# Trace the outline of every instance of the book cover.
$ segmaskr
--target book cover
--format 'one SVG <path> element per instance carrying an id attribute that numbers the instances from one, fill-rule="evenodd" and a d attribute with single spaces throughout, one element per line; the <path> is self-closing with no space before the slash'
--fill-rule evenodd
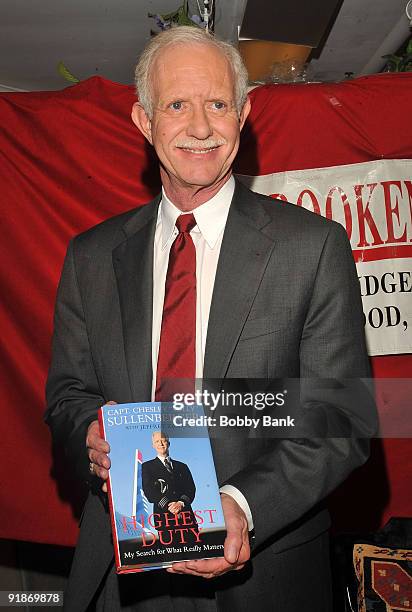
<path id="1" fill-rule="evenodd" d="M 211 448 L 206 428 L 180 427 L 173 426 L 173 415 L 167 415 L 158 402 L 105 405 L 99 411 L 100 432 L 110 445 L 111 467 L 109 471 L 108 490 L 117 573 L 123 573 L 168 567 L 174 562 L 223 556 L 224 541 L 226 534 L 224 519 Z M 200 416 L 203 412 L 201 407 L 191 407 L 192 416 Z"/>

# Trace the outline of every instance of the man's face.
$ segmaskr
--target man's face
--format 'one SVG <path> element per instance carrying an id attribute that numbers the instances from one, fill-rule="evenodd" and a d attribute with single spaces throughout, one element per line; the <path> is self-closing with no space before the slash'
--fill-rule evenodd
<path id="1" fill-rule="evenodd" d="M 166 456 L 168 454 L 169 442 L 168 438 L 165 437 L 165 435 L 159 432 L 153 434 L 152 440 L 152 444 L 158 455 L 162 456 Z"/>
<path id="2" fill-rule="evenodd" d="M 138 103 L 134 107 L 132 117 L 138 127 L 153 145 L 160 160 L 162 181 L 167 190 L 168 183 L 174 188 L 190 187 L 196 188 L 217 186 L 230 169 L 238 149 L 240 132 L 250 108 L 248 100 L 239 116 L 236 108 L 233 75 L 228 61 L 220 51 L 208 45 L 176 45 L 160 52 L 152 68 L 153 117 L 150 121 Z"/>

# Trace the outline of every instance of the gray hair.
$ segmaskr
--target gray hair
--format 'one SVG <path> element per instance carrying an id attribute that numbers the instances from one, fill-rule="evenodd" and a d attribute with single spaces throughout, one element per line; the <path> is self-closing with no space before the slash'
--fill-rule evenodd
<path id="1" fill-rule="evenodd" d="M 168 434 L 160 430 L 156 430 L 152 432 L 152 442 L 153 440 L 155 435 L 158 434 L 159 434 L 168 441 L 170 441 Z"/>
<path id="2" fill-rule="evenodd" d="M 247 97 L 248 79 L 248 73 L 239 52 L 233 45 L 218 39 L 200 28 L 189 26 L 175 26 L 158 34 L 150 40 L 140 56 L 135 71 L 135 77 L 136 91 L 141 104 L 150 119 L 153 114 L 153 104 L 151 86 L 151 70 L 154 62 L 159 53 L 165 48 L 177 44 L 189 44 L 208 45 L 220 51 L 227 59 L 233 72 L 235 88 L 235 100 L 238 113 L 242 110 Z"/>

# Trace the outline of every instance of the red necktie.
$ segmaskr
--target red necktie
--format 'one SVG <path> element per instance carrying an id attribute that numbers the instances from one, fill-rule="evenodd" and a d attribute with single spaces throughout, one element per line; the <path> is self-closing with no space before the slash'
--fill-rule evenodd
<path id="1" fill-rule="evenodd" d="M 155 401 L 170 401 L 174 392 L 193 392 L 196 369 L 196 253 L 194 244 L 189 232 L 195 227 L 196 223 L 193 213 L 178 216 L 176 224 L 179 233 L 171 247 L 165 286 L 165 292 L 157 369 Z M 190 388 L 175 388 L 172 382 L 176 379 L 188 379 L 186 386 Z"/>

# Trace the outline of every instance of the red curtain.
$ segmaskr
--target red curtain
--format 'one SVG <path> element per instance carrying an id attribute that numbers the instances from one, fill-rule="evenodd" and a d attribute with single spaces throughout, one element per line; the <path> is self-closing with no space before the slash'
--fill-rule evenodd
<path id="1" fill-rule="evenodd" d="M 1 299 L 0 312 L 2 381 L 2 440 L 0 506 L 0 537 L 72 545 L 77 537 L 76 502 L 81 496 L 69 477 L 70 465 L 52 465 L 50 434 L 42 419 L 44 408 L 44 384 L 48 367 L 54 298 L 67 243 L 72 236 L 107 218 L 148 201 L 160 188 L 155 157 L 130 120 L 130 110 L 135 98 L 132 88 L 95 77 L 62 91 L 0 95 L 1 123 L 0 141 L 1 169 L 0 183 L 2 196 L 0 258 Z M 412 89 L 412 74 L 368 76 L 344 83 L 262 87 L 252 92 L 252 112 L 244 132 L 235 170 L 244 174 L 259 174 L 393 158 L 412 158 L 412 124 L 410 120 L 410 93 Z M 364 526 L 374 528 L 391 515 L 412 515 L 412 489 L 406 485 L 412 463 L 409 440 L 387 440 L 375 444 L 372 460 L 335 494 L 339 506 L 345 497 L 346 516 L 336 512 L 335 524 L 341 527 Z M 412 355 L 373 358 L 374 374 L 379 377 L 409 377 L 412 370 Z"/>

